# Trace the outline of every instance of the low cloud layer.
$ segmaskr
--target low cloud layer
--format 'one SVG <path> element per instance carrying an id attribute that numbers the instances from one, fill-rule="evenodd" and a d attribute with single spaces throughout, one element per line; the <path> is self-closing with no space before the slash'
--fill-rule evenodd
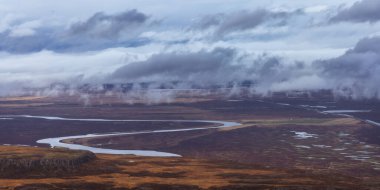
<path id="1" fill-rule="evenodd" d="M 240 93 L 239 88 L 248 88 L 251 93 L 264 95 L 276 91 L 303 90 L 316 90 L 329 89 L 334 91 L 337 96 L 357 99 L 370 98 L 380 98 L 380 89 L 379 85 L 380 79 L 380 37 L 363 38 L 352 48 L 342 55 L 333 59 L 319 60 L 315 61 L 311 64 L 289 60 L 268 54 L 259 54 L 243 53 L 237 49 L 223 48 L 204 49 L 197 51 L 177 51 L 153 54 L 145 58 L 128 59 L 129 55 L 124 55 L 127 63 L 120 62 L 118 58 L 123 55 L 123 51 L 110 51 L 102 53 L 78 57 L 74 55 L 70 57 L 62 57 L 58 54 L 47 52 L 35 54 L 34 58 L 19 58 L 11 56 L 6 59 L 9 64 L 0 65 L 5 72 L 0 72 L 0 76 L 6 80 L 0 82 L 0 95 L 18 94 L 26 89 L 43 89 L 52 85 L 62 84 L 76 91 L 84 86 L 100 90 L 104 84 L 129 84 L 132 90 L 150 89 L 154 91 L 162 87 L 174 89 L 203 88 L 232 88 L 235 95 Z M 52 62 L 51 66 L 38 65 L 39 61 L 43 60 Z M 53 66 L 59 62 L 65 62 L 65 66 Z M 137 92 L 128 92 L 126 96 L 130 96 Z M 169 92 L 171 97 L 175 96 L 175 92 Z"/>
<path id="2" fill-rule="evenodd" d="M 216 85 L 227 86 L 231 84 L 241 84 L 247 81 L 251 82 L 251 92 L 263 94 L 273 91 L 302 90 L 318 90 L 329 89 L 334 91 L 336 95 L 355 99 L 370 98 L 380 98 L 380 89 L 379 85 L 380 79 L 380 37 L 363 38 L 351 49 L 341 56 L 331 59 L 313 61 L 313 65 L 300 62 L 287 61 L 279 57 L 262 54 L 256 55 L 242 54 L 233 49 L 217 48 L 211 51 L 202 50 L 202 51 L 190 53 L 167 53 L 154 55 L 144 61 L 131 63 L 121 67 L 114 72 L 110 77 L 114 81 L 123 83 L 130 82 L 152 82 L 164 84 L 175 81 L 184 82 L 199 86 L 211 86 Z"/>
<path id="3" fill-rule="evenodd" d="M 220 83 L 224 83 L 227 81 L 233 81 L 236 75 L 241 75 L 239 66 L 232 65 L 235 56 L 235 52 L 233 49 L 217 48 L 211 51 L 207 51 L 203 50 L 198 52 L 190 53 L 179 53 L 175 52 L 171 53 L 156 54 L 152 56 L 147 60 L 140 62 L 131 63 L 116 70 L 111 77 L 121 82 L 133 82 L 158 81 L 163 82 L 180 81 L 197 83 L 202 82 L 211 84 Z M 227 73 L 230 75 L 223 75 Z"/>
<path id="4" fill-rule="evenodd" d="M 346 96 L 354 98 L 380 98 L 380 57 L 380 37 L 373 37 L 371 38 L 365 38 L 359 41 L 354 48 L 350 49 L 343 55 L 333 59 L 315 62 L 315 66 L 322 69 L 321 76 L 331 82 L 335 91 L 341 96 Z"/>
<path id="5" fill-rule="evenodd" d="M 300 89 L 304 90 L 311 89 L 321 86 L 318 84 L 302 83 L 302 81 L 314 80 L 312 70 L 301 62 L 293 62 L 287 61 L 279 57 L 265 54 L 260 54 L 256 55 L 240 53 L 235 49 L 227 48 L 216 48 L 212 50 L 203 50 L 195 52 L 177 52 L 158 54 L 153 55 L 144 61 L 130 63 L 116 70 L 108 79 L 114 83 L 130 83 L 149 82 L 166 86 L 176 84 L 179 88 L 183 88 L 185 84 L 186 88 L 196 87 L 211 88 L 216 86 L 223 87 L 231 87 L 231 85 L 240 85 L 249 84 L 252 92 L 256 93 L 265 94 L 271 91 Z"/>

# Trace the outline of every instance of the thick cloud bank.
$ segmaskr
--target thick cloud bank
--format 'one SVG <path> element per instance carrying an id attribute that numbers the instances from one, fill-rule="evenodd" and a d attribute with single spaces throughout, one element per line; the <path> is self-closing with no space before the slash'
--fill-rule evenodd
<path id="1" fill-rule="evenodd" d="M 179 81 L 199 83 L 203 82 L 208 84 L 223 83 L 227 81 L 232 81 L 237 78 L 237 75 L 240 75 L 241 67 L 232 65 L 233 60 L 235 56 L 235 53 L 233 49 L 218 48 L 208 52 L 204 50 L 192 53 L 172 53 L 156 54 L 152 56 L 147 60 L 140 62 L 131 63 L 118 69 L 112 76 L 112 78 L 126 82 L 129 81 L 134 82 L 157 81 L 162 82 Z"/>
<path id="2" fill-rule="evenodd" d="M 252 93 L 264 93 L 272 91 L 301 90 L 316 90 L 329 89 L 334 91 L 337 96 L 347 97 L 356 99 L 369 98 L 380 98 L 380 37 L 363 38 L 351 49 L 344 54 L 336 58 L 331 59 L 314 61 L 313 64 L 307 64 L 300 62 L 290 62 L 275 56 L 263 55 L 255 55 L 239 54 L 237 50 L 222 48 L 217 48 L 211 51 L 201 50 L 203 51 L 188 53 L 166 53 L 153 55 L 145 61 L 131 63 L 121 67 L 114 72 L 110 77 L 113 81 L 122 82 L 145 82 L 166 83 L 174 81 L 186 82 L 198 86 L 205 86 L 237 84 L 241 84 L 248 81 L 252 84 L 250 87 Z"/>
<path id="3" fill-rule="evenodd" d="M 145 82 L 164 83 L 177 82 L 184 83 L 195 86 L 207 87 L 218 86 L 227 86 L 233 84 L 251 83 L 253 90 L 265 91 L 272 90 L 287 90 L 288 88 L 284 82 L 295 82 L 300 77 L 309 73 L 303 63 L 286 63 L 281 58 L 264 54 L 258 55 L 238 54 L 237 50 L 226 48 L 217 48 L 211 51 L 202 50 L 197 52 L 183 53 L 171 53 L 157 54 L 144 61 L 131 63 L 124 66 L 118 69 L 110 76 L 112 81 L 121 83 L 132 82 Z M 312 85 L 305 86 L 297 86 L 302 89 L 308 88 Z"/>
<path id="4" fill-rule="evenodd" d="M 315 62 L 316 66 L 322 69 L 321 76 L 332 82 L 334 89 L 339 95 L 352 97 L 353 98 L 380 98 L 380 37 L 374 37 L 370 38 L 366 38 L 359 41 L 354 48 L 349 50 L 343 55 L 333 59 Z"/>
<path id="5" fill-rule="evenodd" d="M 238 49 L 226 48 L 214 48 L 209 50 L 189 51 L 177 51 L 162 53 L 157 53 L 144 58 L 129 59 L 130 55 L 124 55 L 123 51 L 111 51 L 83 56 L 72 55 L 68 57 L 62 57 L 58 54 L 47 52 L 40 53 L 28 58 L 8 56 L 5 60 L 6 63 L 1 65 L 0 76 L 5 79 L 0 82 L 2 95 L 19 94 L 26 89 L 42 89 L 51 88 L 53 84 L 64 84 L 65 88 L 70 88 L 75 91 L 89 84 L 94 89 L 102 90 L 105 84 L 130 84 L 130 89 L 146 89 L 155 90 L 163 87 L 173 89 L 204 88 L 248 88 L 249 92 L 263 95 L 276 91 L 303 90 L 316 90 L 329 89 L 334 91 L 339 96 L 358 99 L 367 98 L 380 98 L 380 45 L 380 37 L 374 37 L 363 39 L 341 56 L 331 59 L 315 61 L 311 64 L 289 60 L 276 56 L 265 54 L 242 53 Z M 37 63 L 43 59 L 52 62 L 49 66 Z M 120 61 L 119 56 L 125 56 L 125 61 Z M 55 67 L 56 62 L 66 63 Z M 239 94 L 239 89 L 233 93 Z M 174 96 L 171 92 L 169 96 Z"/>

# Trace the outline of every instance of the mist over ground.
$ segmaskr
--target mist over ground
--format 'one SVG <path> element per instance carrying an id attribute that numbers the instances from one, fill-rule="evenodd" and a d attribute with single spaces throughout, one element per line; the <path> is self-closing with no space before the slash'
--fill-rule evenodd
<path id="1" fill-rule="evenodd" d="M 203 8 L 199 2 L 188 3 L 180 8 L 183 14 L 170 12 L 171 8 L 157 6 L 153 9 L 145 3 L 133 3 L 133 7 L 121 8 L 124 2 L 115 0 L 114 4 L 105 7 L 91 8 L 82 12 L 75 8 L 70 15 L 65 14 L 67 10 L 61 1 L 59 5 L 37 6 L 42 11 L 23 10 L 13 3 L 0 1 L 0 9 L 4 10 L 0 22 L 0 96 L 40 95 L 53 96 L 61 94 L 87 96 L 94 92 L 121 93 L 120 97 L 127 100 L 142 96 L 149 101 L 169 101 L 185 90 L 193 89 L 195 93 L 208 95 L 207 90 L 216 90 L 227 97 L 243 95 L 269 95 L 273 92 L 298 90 L 303 91 L 331 90 L 337 97 L 357 99 L 380 99 L 380 32 L 379 15 L 380 3 L 370 0 L 354 1 L 326 1 L 312 2 L 294 1 L 290 7 L 277 2 L 272 4 L 256 2 L 252 4 L 239 0 L 229 10 L 221 3 L 211 11 Z M 207 0 L 205 4 L 216 4 L 211 0 Z M 197 7 L 198 12 L 189 10 Z"/>

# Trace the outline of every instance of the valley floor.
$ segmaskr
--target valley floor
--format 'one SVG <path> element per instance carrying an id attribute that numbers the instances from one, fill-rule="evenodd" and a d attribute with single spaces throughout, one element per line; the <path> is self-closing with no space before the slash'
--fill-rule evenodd
<path id="1" fill-rule="evenodd" d="M 0 144 L 8 145 L 8 150 L 3 148 L 2 152 L 9 152 L 10 145 L 19 145 L 47 147 L 35 141 L 45 138 L 101 133 L 127 132 L 206 127 L 215 126 L 207 123 L 155 122 L 108 122 L 49 120 L 38 118 L 13 117 L 9 115 L 28 115 L 61 117 L 68 118 L 166 120 L 214 120 L 240 122 L 241 126 L 217 129 L 150 134 L 124 135 L 105 137 L 70 139 L 64 142 L 111 149 L 152 150 L 172 153 L 184 156 L 179 158 L 141 157 L 136 156 L 96 154 L 97 159 L 85 163 L 78 168 L 56 172 L 35 170 L 20 174 L 12 173 L 0 176 L 0 189 L 273 189 L 277 188 L 290 189 L 380 189 L 380 145 L 379 140 L 380 128 L 365 121 L 366 117 L 376 121 L 379 106 L 375 104 L 335 102 L 332 106 L 330 100 L 317 101 L 295 100 L 249 98 L 245 99 L 199 99 L 195 101 L 180 100 L 169 103 L 150 105 L 125 103 L 114 97 L 105 97 L 92 100 L 90 105 L 85 106 L 75 97 L 22 97 L 24 98 L 0 99 Z M 365 113 L 354 113 L 350 116 L 339 114 L 326 114 L 327 104 L 335 109 L 355 107 L 352 109 L 371 110 Z M 28 147 L 23 147 L 27 153 Z"/>

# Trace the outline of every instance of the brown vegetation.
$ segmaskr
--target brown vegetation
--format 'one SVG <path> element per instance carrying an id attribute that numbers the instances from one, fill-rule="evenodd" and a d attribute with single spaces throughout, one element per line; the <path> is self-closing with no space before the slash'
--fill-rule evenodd
<path id="1" fill-rule="evenodd" d="M 87 189 L 91 190 L 96 189 L 173 189 L 181 190 L 186 189 L 192 190 L 205 189 L 215 190 L 224 189 L 273 189 L 280 187 L 283 189 L 294 189 L 294 187 L 306 189 L 337 188 L 357 188 L 364 187 L 360 181 L 347 177 L 339 175 L 327 176 L 315 174 L 305 173 L 299 170 L 287 170 L 271 169 L 260 166 L 253 165 L 237 164 L 233 162 L 225 162 L 221 161 L 215 162 L 185 158 L 156 158 L 129 156 L 105 155 L 97 155 L 96 159 L 89 160 L 88 162 L 76 165 L 74 169 L 63 171 L 59 175 L 53 176 L 44 176 L 44 172 L 36 173 L 26 173 L 23 175 L 8 176 L 0 178 L 0 189 Z M 16 153 L 20 159 L 29 160 L 33 160 L 48 157 L 49 159 L 65 157 L 76 157 L 86 153 L 75 151 L 36 148 L 24 147 L 0 147 L 4 150 Z M 10 168 L 2 171 L 7 172 Z M 36 152 L 36 156 L 31 155 Z"/>
<path id="2" fill-rule="evenodd" d="M 95 159 L 95 154 L 87 151 L 71 151 L 64 149 L 57 148 L 48 150 L 39 148 L 29 147 L 0 146 L 0 177 L 5 178 L 10 178 L 18 176 L 26 177 L 36 175 L 48 177 L 48 176 L 57 174 L 68 171 L 75 170 L 83 164 Z"/>
<path id="3" fill-rule="evenodd" d="M 227 190 L 262 189 L 379 189 L 380 163 L 379 129 L 358 120 L 335 115 L 324 114 L 298 106 L 287 106 L 275 104 L 276 99 L 259 100 L 255 99 L 247 99 L 239 101 L 213 100 L 202 99 L 188 101 L 184 99 L 168 104 L 147 105 L 141 104 L 131 105 L 113 97 L 100 97 L 84 108 L 78 97 L 47 97 L 41 98 L 0 100 L 0 115 L 21 114 L 55 116 L 71 118 L 147 119 L 196 119 L 237 121 L 245 125 L 221 130 L 214 129 L 199 131 L 153 134 L 130 135 L 84 139 L 71 139 L 70 142 L 108 148 L 129 149 L 145 149 L 176 153 L 184 156 L 184 158 L 148 158 L 129 156 L 99 155 L 94 159 L 77 164 L 69 169 L 48 170 L 38 169 L 27 172 L 9 173 L 11 167 L 6 168 L 0 181 L 0 189 L 158 189 L 208 189 L 212 190 L 223 189 Z M 78 135 L 92 133 L 102 133 L 197 127 L 208 127 L 210 124 L 161 122 L 95 122 L 59 121 L 25 118 L 15 118 L 0 121 L 0 144 L 23 144 L 37 146 L 36 140 L 49 137 Z M 349 109 L 352 104 L 354 109 L 366 109 L 377 110 L 376 105 L 368 104 L 368 108 L 356 103 L 336 103 L 338 109 Z M 27 158 L 32 158 L 37 149 L 19 147 Z M 290 99 L 291 104 L 321 105 L 321 102 L 304 102 L 304 100 Z M 298 138 L 295 132 L 302 132 L 316 136 L 309 138 Z M 368 113 L 369 119 L 377 119 L 379 111 Z M 8 148 L 1 153 L 18 155 Z M 30 165 L 28 161 L 20 165 Z M 43 149 L 46 155 L 49 150 Z M 56 152 L 52 155 L 60 155 Z"/>

